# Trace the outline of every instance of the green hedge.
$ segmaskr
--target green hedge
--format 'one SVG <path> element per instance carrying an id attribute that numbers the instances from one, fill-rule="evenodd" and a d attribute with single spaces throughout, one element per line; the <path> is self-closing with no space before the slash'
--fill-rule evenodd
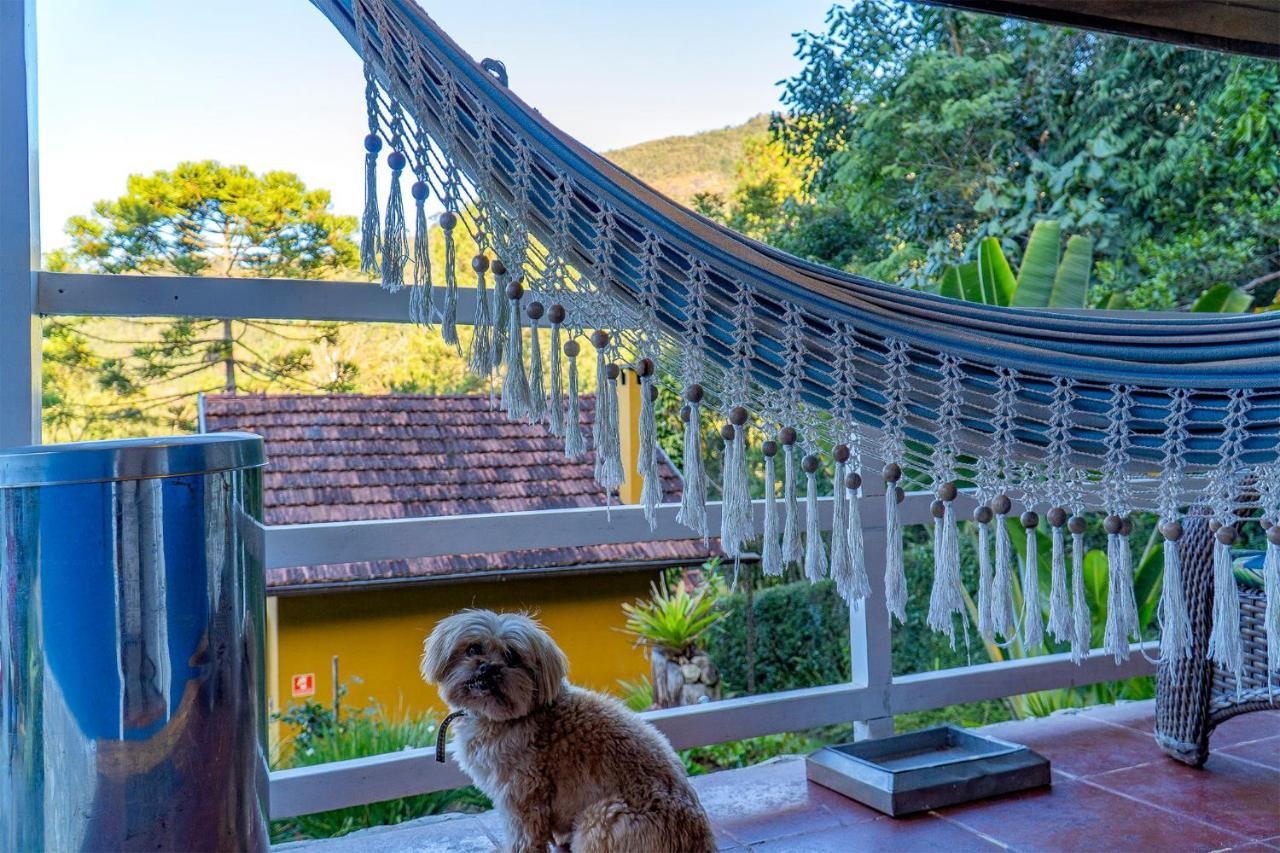
<path id="1" fill-rule="evenodd" d="M 766 693 L 848 681 L 850 655 L 848 610 L 830 580 L 815 584 L 802 582 L 779 585 L 757 591 L 754 600 L 756 631 L 756 693 Z M 744 694 L 747 686 L 746 621 L 746 595 L 740 591 L 723 597 L 719 605 L 726 614 L 709 632 L 706 648 L 719 668 L 727 695 Z"/>

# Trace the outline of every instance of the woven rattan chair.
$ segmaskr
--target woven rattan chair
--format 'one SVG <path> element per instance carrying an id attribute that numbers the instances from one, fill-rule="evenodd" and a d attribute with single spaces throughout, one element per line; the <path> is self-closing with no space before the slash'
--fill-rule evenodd
<path id="1" fill-rule="evenodd" d="M 1238 690 L 1234 678 L 1206 658 L 1211 626 L 1213 569 L 1213 536 L 1207 516 L 1195 512 L 1186 519 L 1182 550 L 1183 582 L 1192 624 L 1193 655 L 1172 665 L 1162 663 L 1158 668 L 1156 702 L 1156 738 L 1162 749 L 1173 758 L 1198 768 L 1209 758 L 1209 737 L 1216 726 L 1236 715 L 1256 710 L 1280 709 L 1280 684 L 1273 696 L 1268 689 L 1264 624 L 1265 596 L 1261 590 L 1240 588 L 1245 674 Z"/>

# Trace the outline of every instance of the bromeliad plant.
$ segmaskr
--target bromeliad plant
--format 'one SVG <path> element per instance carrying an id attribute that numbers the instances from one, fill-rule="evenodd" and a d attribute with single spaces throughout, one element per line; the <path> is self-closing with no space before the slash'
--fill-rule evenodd
<path id="1" fill-rule="evenodd" d="M 724 615 L 715 610 L 715 600 L 706 586 L 692 593 L 679 583 L 672 590 L 651 584 L 651 598 L 621 605 L 627 617 L 624 631 L 639 643 L 660 649 L 672 656 L 686 654 L 692 650 L 706 631 Z"/>

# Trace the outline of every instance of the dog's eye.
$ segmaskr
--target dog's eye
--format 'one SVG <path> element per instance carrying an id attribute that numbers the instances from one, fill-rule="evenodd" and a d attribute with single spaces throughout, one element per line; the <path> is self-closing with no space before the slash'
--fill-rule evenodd
<path id="1" fill-rule="evenodd" d="M 466 650 L 467 655 L 472 656 L 479 656 L 483 654 L 483 649 L 479 643 L 470 644 Z"/>
<path id="2" fill-rule="evenodd" d="M 515 667 L 519 666 L 521 664 L 521 660 L 518 654 L 512 650 L 507 650 L 504 654 L 504 658 L 505 662 L 508 666 Z"/>

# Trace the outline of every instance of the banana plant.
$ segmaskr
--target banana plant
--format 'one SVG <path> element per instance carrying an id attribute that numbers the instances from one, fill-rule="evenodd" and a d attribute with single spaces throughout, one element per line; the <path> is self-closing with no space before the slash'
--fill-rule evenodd
<path id="1" fill-rule="evenodd" d="M 1067 240 L 1065 251 L 1060 254 L 1061 230 L 1058 220 L 1043 220 L 1036 223 L 1029 238 L 1022 263 L 1016 276 L 1004 254 L 998 238 L 986 237 L 978 245 L 977 260 L 945 268 L 940 284 L 940 293 L 945 296 L 988 305 L 1040 308 L 1084 308 L 1092 265 L 1093 241 L 1088 236 L 1074 235 Z"/>

